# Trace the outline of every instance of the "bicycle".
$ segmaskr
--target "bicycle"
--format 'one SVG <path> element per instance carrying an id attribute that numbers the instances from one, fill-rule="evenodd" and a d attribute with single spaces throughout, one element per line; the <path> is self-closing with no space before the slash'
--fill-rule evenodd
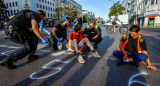
<path id="1" fill-rule="evenodd" d="M 125 24 L 124 26 L 121 22 L 121 25 L 120 23 L 116 29 L 116 32 L 118 29 L 121 34 L 125 34 L 128 33 L 128 28 Z M 106 29 L 107 33 L 112 34 L 114 31 L 114 26 L 112 25 L 107 25 Z"/>

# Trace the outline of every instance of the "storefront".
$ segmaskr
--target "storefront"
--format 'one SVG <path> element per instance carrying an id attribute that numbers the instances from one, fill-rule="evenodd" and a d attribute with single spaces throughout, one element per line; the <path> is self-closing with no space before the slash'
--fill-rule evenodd
<path id="1" fill-rule="evenodd" d="M 139 22 L 140 26 L 144 26 L 144 22 L 145 18 L 144 16 L 144 12 L 140 14 L 138 18 L 140 19 L 140 24 Z"/>
<path id="2" fill-rule="evenodd" d="M 145 15 L 145 26 L 157 26 L 157 23 L 154 22 L 158 19 L 155 19 L 158 17 L 159 13 L 157 12 L 146 12 Z"/>

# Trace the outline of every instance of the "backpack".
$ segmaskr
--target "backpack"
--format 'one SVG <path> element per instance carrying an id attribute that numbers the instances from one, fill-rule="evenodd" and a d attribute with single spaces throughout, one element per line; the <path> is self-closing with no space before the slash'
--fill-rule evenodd
<path id="1" fill-rule="evenodd" d="M 25 17 L 25 13 L 28 12 L 34 12 L 30 10 L 23 10 L 19 12 L 9 17 L 9 18 L 6 23 L 4 27 L 5 34 L 9 37 L 10 40 L 16 43 L 24 43 L 26 40 L 26 35 L 28 31 L 29 30 L 25 29 L 31 27 L 31 20 L 26 18 Z"/>

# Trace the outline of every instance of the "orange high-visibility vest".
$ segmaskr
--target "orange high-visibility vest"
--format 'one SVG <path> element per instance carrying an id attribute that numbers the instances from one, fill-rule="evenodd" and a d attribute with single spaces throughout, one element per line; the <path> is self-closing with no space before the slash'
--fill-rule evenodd
<path id="1" fill-rule="evenodd" d="M 137 49 L 138 53 L 142 53 L 142 48 L 141 50 L 140 43 L 141 35 L 139 35 L 138 38 L 137 45 Z M 128 42 L 128 38 L 122 45 L 123 48 L 123 50 Z M 127 35 L 127 34 L 125 34 L 122 36 L 125 40 Z M 119 51 L 121 51 L 120 47 L 119 46 Z"/>

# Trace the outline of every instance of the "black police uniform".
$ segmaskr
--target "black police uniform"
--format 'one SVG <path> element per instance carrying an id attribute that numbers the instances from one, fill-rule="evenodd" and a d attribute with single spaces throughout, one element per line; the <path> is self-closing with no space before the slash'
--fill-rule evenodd
<path id="1" fill-rule="evenodd" d="M 64 41 L 65 38 L 66 40 L 67 32 L 67 28 L 62 25 L 64 24 L 58 24 L 54 27 L 57 28 L 56 34 L 58 38 L 62 38 L 63 40 L 60 41 Z M 51 30 L 51 41 L 49 42 L 52 42 L 48 44 L 55 50 L 57 50 L 58 49 L 57 44 L 58 41 L 57 40 L 53 34 Z"/>
<path id="2" fill-rule="evenodd" d="M 96 26 L 94 28 L 90 29 L 88 28 L 90 27 L 85 28 L 84 34 L 88 35 L 88 40 L 89 38 L 90 42 L 96 42 L 94 44 L 94 48 L 97 49 L 98 42 L 99 44 L 102 40 L 101 34 L 101 30 L 100 27 Z M 95 37 L 97 34 L 98 38 L 94 39 L 92 38 Z"/>
<path id="3" fill-rule="evenodd" d="M 38 43 L 38 38 L 32 30 L 31 27 L 32 27 L 31 22 L 32 19 L 38 21 L 36 22 L 40 22 L 40 18 L 39 14 L 35 13 L 37 12 L 29 11 L 22 11 L 24 12 L 20 11 L 23 12 L 16 15 L 10 20 L 6 23 L 5 30 L 6 35 L 8 35 L 12 41 L 19 43 L 25 47 L 23 47 L 21 48 L 16 51 L 9 56 L 4 59 L 0 62 L 1 65 L 4 66 L 8 67 L 10 69 L 17 67 L 13 65 L 13 61 L 16 62 L 18 60 L 23 58 L 27 56 L 28 61 L 29 60 L 33 58 L 38 57 L 33 54 L 35 53 Z M 16 27 L 17 31 L 14 31 Z"/>

